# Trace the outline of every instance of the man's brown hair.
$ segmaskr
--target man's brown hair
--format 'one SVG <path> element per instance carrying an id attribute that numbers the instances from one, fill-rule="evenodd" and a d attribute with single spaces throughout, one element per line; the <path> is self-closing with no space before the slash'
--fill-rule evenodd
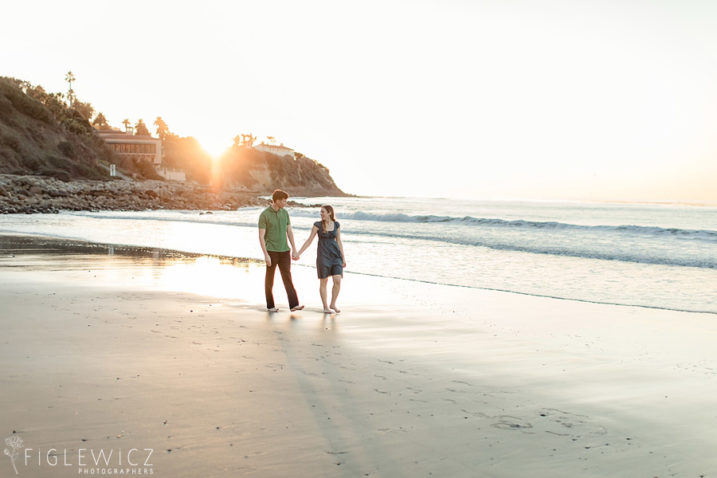
<path id="1" fill-rule="evenodd" d="M 272 200 L 275 201 L 284 199 L 288 199 L 289 195 L 284 191 L 280 189 L 275 189 L 272 195 Z"/>

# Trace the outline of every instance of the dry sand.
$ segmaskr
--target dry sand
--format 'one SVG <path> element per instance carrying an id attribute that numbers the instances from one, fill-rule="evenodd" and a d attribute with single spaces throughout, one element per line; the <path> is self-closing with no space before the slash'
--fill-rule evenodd
<path id="1" fill-rule="evenodd" d="M 487 477 L 621 477 L 716 476 L 717 364 L 715 316 L 573 302 L 346 274 L 342 315 L 321 315 L 313 270 L 294 268 L 297 285 L 306 310 L 296 314 L 263 312 L 262 267 L 249 262 L 228 263 L 206 258 L 168 258 L 155 251 L 144 257 L 59 249 L 6 246 L 0 253 L 0 438 L 20 436 L 30 459 L 25 465 L 23 448 L 15 462 L 20 476 L 80 476 L 125 471 L 169 477 L 282 476 Z M 15 476 L 10 457 L 0 455 L 0 476 Z M 114 453 L 110 465 L 94 466 L 92 453 Z M 280 304 L 286 300 L 278 279 L 274 292 Z M 137 466 L 126 465 L 127 452 L 133 448 L 130 458 Z"/>

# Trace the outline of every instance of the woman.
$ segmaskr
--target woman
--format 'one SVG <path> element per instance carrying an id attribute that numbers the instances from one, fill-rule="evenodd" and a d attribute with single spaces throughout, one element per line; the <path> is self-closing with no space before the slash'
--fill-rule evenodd
<path id="1" fill-rule="evenodd" d="M 311 244 L 315 236 L 319 236 L 316 263 L 318 277 L 320 281 L 320 294 L 323 305 L 324 313 L 341 313 L 335 304 L 340 290 L 343 273 L 343 269 L 346 265 L 340 233 L 340 224 L 335 220 L 333 207 L 329 205 L 323 205 L 320 210 L 321 221 L 314 222 L 310 235 L 297 254 L 299 257 Z M 332 296 L 331 303 L 327 304 L 327 285 L 329 276 L 333 278 Z"/>

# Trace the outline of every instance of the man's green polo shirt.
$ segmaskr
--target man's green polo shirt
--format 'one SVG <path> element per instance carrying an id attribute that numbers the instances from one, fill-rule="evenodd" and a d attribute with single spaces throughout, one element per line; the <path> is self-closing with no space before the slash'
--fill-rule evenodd
<path id="1" fill-rule="evenodd" d="M 267 251 L 284 252 L 290 250 L 287 240 L 287 228 L 290 223 L 288 212 L 283 208 L 276 212 L 271 206 L 265 209 L 261 214 L 259 218 L 258 227 L 265 230 L 265 242 Z"/>

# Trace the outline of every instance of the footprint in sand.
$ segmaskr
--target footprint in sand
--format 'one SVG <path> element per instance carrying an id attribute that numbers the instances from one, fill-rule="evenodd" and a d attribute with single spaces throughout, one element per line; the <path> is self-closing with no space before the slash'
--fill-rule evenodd
<path id="1" fill-rule="evenodd" d="M 607 434 L 607 429 L 603 426 L 592 422 L 590 416 L 576 414 L 557 409 L 549 408 L 540 409 L 538 416 L 546 421 L 541 424 L 541 428 L 547 433 L 563 436 L 569 436 L 574 439 L 585 438 L 593 438 L 603 436 Z"/>
<path id="2" fill-rule="evenodd" d="M 532 424 L 518 417 L 504 415 L 499 417 L 499 421 L 491 425 L 496 428 L 510 430 L 521 430 L 525 431 L 533 428 Z"/>
<path id="3" fill-rule="evenodd" d="M 460 390 L 448 387 L 444 390 L 454 393 L 466 393 L 468 392 L 464 390 Z"/>

